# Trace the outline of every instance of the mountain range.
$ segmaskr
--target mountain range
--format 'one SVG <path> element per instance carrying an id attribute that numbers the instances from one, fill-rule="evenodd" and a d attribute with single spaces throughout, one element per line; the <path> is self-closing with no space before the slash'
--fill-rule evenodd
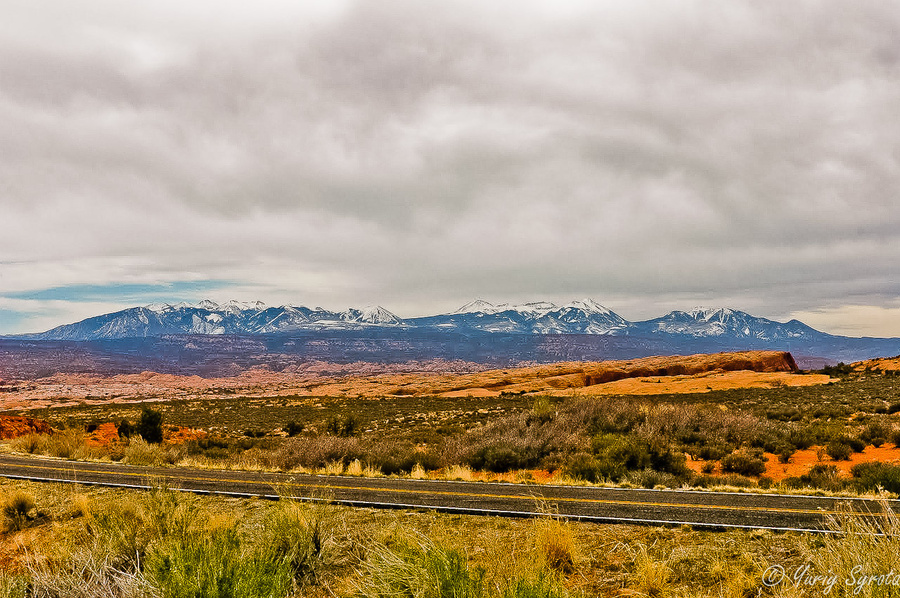
<path id="1" fill-rule="evenodd" d="M 501 367 L 523 363 L 628 359 L 650 356 L 767 349 L 790 351 L 801 368 L 816 368 L 824 365 L 900 354 L 900 339 L 843 337 L 820 332 L 796 320 L 782 323 L 726 308 L 674 311 L 657 318 L 633 322 L 586 298 L 563 305 L 546 302 L 495 305 L 478 299 L 450 313 L 404 319 L 381 307 L 352 308 L 341 311 L 293 306 L 270 307 L 260 302 L 244 303 L 153 304 L 101 315 L 39 333 L 0 338 L 0 376 L 35 376 L 55 371 L 106 373 L 152 371 L 209 375 L 231 375 L 250 367 L 290 370 L 312 362 L 399 364 L 435 360 L 458 360 Z"/>
<path id="2" fill-rule="evenodd" d="M 379 306 L 332 311 L 319 307 L 314 308 L 290 306 L 270 307 L 261 302 L 229 302 L 222 305 L 206 300 L 196 304 L 156 304 L 109 313 L 58 327 L 42 333 L 18 336 L 29 340 L 67 340 L 78 341 L 157 337 L 169 335 L 258 335 L 301 331 L 356 330 L 386 328 L 484 333 L 531 334 L 578 334 L 620 336 L 677 336 L 697 338 L 740 339 L 776 342 L 783 340 L 820 340 L 833 336 L 818 331 L 796 320 L 781 323 L 727 308 L 711 309 L 697 308 L 690 311 L 674 311 L 661 317 L 644 321 L 631 322 L 591 299 L 582 299 L 560 306 L 547 302 L 534 302 L 515 305 L 504 304 L 496 305 L 478 299 L 448 314 L 403 319 Z"/>

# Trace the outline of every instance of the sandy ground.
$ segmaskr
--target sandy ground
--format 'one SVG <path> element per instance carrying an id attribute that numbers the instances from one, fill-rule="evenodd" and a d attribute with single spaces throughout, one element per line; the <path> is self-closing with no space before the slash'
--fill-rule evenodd
<path id="1" fill-rule="evenodd" d="M 222 396 L 254 397 L 295 395 L 300 396 L 363 397 L 396 396 L 492 397 L 505 393 L 544 393 L 559 396 L 625 394 L 696 393 L 733 388 L 793 386 L 829 383 L 829 376 L 797 373 L 789 354 L 780 352 L 744 352 L 707 355 L 662 357 L 606 362 L 571 362 L 537 366 L 461 373 L 456 366 L 450 372 L 430 371 L 427 365 L 418 373 L 371 373 L 373 364 L 343 365 L 330 368 L 323 364 L 315 373 L 277 373 L 258 367 L 231 378 L 205 378 L 148 372 L 107 377 L 82 374 L 60 374 L 37 380 L 8 383 L 9 390 L 0 393 L 0 409 L 32 409 L 50 407 L 185 399 Z"/>

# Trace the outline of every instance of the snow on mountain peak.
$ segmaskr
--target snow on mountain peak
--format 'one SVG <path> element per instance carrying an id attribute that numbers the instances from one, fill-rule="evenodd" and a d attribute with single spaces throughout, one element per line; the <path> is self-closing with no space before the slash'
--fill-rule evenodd
<path id="1" fill-rule="evenodd" d="M 477 299 L 451 312 L 451 315 L 471 313 L 480 312 L 491 313 L 496 309 L 494 305 L 486 301 L 479 299 Z"/>
<path id="2" fill-rule="evenodd" d="M 218 306 L 218 308 L 229 312 L 254 310 L 255 311 L 261 311 L 266 309 L 266 305 L 263 301 L 247 302 L 242 302 L 234 300 L 230 300 L 224 305 Z"/>
<path id="3" fill-rule="evenodd" d="M 204 299 L 197 304 L 197 307 L 208 310 L 213 311 L 220 309 L 219 305 L 213 301 L 206 299 Z"/>
<path id="4" fill-rule="evenodd" d="M 727 308 L 713 308 L 698 306 L 686 313 L 693 319 L 707 321 L 714 318 L 723 319 L 734 315 L 734 311 Z"/>
<path id="5" fill-rule="evenodd" d="M 571 302 L 562 307 L 567 308 L 572 308 L 579 309 L 588 314 L 597 315 L 608 315 L 612 313 L 609 309 L 590 298 L 584 298 L 586 299 L 576 300 Z"/>
<path id="6" fill-rule="evenodd" d="M 359 310 L 358 321 L 363 322 L 377 324 L 399 324 L 401 321 L 399 317 L 381 306 L 373 306 L 369 305 Z"/>
<path id="7" fill-rule="evenodd" d="M 172 309 L 172 305 L 165 303 L 154 303 L 144 306 L 144 308 L 150 311 L 157 313 L 162 313 L 168 311 Z"/>

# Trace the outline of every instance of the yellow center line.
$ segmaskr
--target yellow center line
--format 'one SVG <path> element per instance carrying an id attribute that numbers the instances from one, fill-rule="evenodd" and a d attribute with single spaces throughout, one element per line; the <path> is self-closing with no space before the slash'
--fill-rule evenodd
<path id="1" fill-rule="evenodd" d="M 203 482 L 233 482 L 271 487 L 304 488 L 322 490 L 343 490 L 396 493 L 401 494 L 422 494 L 455 497 L 511 499 L 524 501 L 545 500 L 552 502 L 560 502 L 657 507 L 768 512 L 799 514 L 816 514 L 837 513 L 837 511 L 750 506 L 741 506 L 634 501 L 606 499 L 562 497 L 548 497 L 512 494 L 474 493 L 450 491 L 392 488 L 376 488 L 364 486 L 348 486 L 328 484 L 308 484 L 289 482 L 280 484 L 276 481 L 250 480 L 232 480 L 210 477 L 177 476 L 169 474 L 155 475 L 150 473 L 128 472 L 118 472 L 70 467 L 56 467 L 41 465 L 15 465 L 23 468 L 80 473 L 87 473 L 128 476 L 144 478 L 165 477 L 172 480 Z M 863 513 L 857 512 L 850 514 L 868 516 L 886 516 L 882 513 Z"/>

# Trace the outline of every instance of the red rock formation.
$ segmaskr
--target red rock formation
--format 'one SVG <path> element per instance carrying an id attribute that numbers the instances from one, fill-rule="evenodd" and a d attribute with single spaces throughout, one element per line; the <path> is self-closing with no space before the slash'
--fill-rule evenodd
<path id="1" fill-rule="evenodd" d="M 614 361 L 585 364 L 586 386 L 605 383 L 626 378 L 657 376 L 690 375 L 719 370 L 723 371 L 794 372 L 799 370 L 790 352 L 772 351 L 750 351 L 746 352 L 703 354 L 688 356 L 653 357 L 624 361 Z"/>
<path id="2" fill-rule="evenodd" d="M 52 428 L 46 421 L 28 417 L 0 415 L 0 439 L 12 439 L 32 433 L 43 434 L 52 434 Z"/>

